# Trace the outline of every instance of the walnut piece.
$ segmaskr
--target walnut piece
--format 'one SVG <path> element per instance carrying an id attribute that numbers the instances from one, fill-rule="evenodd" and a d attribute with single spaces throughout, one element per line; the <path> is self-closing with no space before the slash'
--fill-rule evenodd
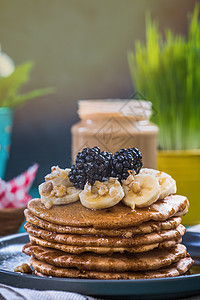
<path id="1" fill-rule="evenodd" d="M 98 188 L 98 193 L 100 196 L 104 196 L 104 195 L 108 194 L 109 190 L 107 186 L 103 184 L 104 185 L 100 186 L 99 190 Z"/>
<path id="2" fill-rule="evenodd" d="M 45 196 L 49 195 L 53 189 L 53 185 L 52 182 L 46 182 L 42 184 L 41 187 L 41 194 Z"/>
<path id="3" fill-rule="evenodd" d="M 19 272 L 29 274 L 33 273 L 32 272 L 32 271 L 30 267 L 27 263 L 23 263 L 22 265 L 15 267 L 14 272 Z"/>
<path id="4" fill-rule="evenodd" d="M 67 169 L 62 169 L 57 166 L 53 166 L 51 169 L 51 173 L 45 176 L 45 179 L 46 181 L 54 179 L 60 177 L 67 179 L 68 179 L 69 169 L 65 168 Z"/>
<path id="5" fill-rule="evenodd" d="M 62 197 L 66 195 L 67 193 L 67 187 L 63 185 L 59 186 L 54 186 L 53 190 L 51 191 L 51 195 L 57 197 Z"/>
<path id="6" fill-rule="evenodd" d="M 131 238 L 132 236 L 132 232 L 128 231 L 129 232 L 126 232 L 123 236 L 126 238 Z"/>
<path id="7" fill-rule="evenodd" d="M 136 181 L 134 181 L 132 185 L 132 191 L 137 194 L 141 192 L 141 188 L 140 184 Z"/>

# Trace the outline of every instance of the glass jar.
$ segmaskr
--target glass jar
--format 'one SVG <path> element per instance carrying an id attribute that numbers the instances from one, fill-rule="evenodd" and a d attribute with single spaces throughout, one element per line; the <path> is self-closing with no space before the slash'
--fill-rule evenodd
<path id="1" fill-rule="evenodd" d="M 144 167 L 152 168 L 156 168 L 157 144 L 158 127 L 149 121 L 151 114 L 151 102 L 141 100 L 110 99 L 106 100 L 82 100 L 78 101 L 78 113 L 81 120 L 79 122 L 72 126 L 72 160 L 74 161 L 77 153 L 86 147 L 90 147 L 99 146 L 101 150 L 105 150 L 113 153 L 123 148 L 137 147 L 142 153 Z"/>

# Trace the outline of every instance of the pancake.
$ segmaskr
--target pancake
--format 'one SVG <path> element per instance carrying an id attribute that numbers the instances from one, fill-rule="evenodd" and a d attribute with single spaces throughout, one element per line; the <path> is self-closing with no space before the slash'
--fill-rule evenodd
<path id="1" fill-rule="evenodd" d="M 181 275 L 186 273 L 193 263 L 192 257 L 186 257 L 181 259 L 177 262 L 167 267 L 162 268 L 157 270 L 146 271 L 130 272 L 111 272 L 89 271 L 81 271 L 77 269 L 73 268 L 66 268 L 56 267 L 50 264 L 40 261 L 33 257 L 31 257 L 30 262 L 36 272 L 39 272 L 39 274 L 43 274 L 48 276 L 74 278 L 80 277 L 79 278 L 102 279 L 142 279 L 159 278 L 177 276 Z"/>
<path id="2" fill-rule="evenodd" d="M 51 248 L 63 251 L 64 252 L 75 254 L 79 254 L 85 252 L 91 252 L 99 254 L 106 254 L 111 255 L 116 252 L 123 253 L 127 252 L 132 253 L 136 253 L 149 251 L 155 248 L 167 248 L 174 247 L 177 243 L 181 243 L 182 239 L 175 239 L 158 243 L 157 243 L 146 245 L 133 246 L 128 248 L 123 247 L 117 248 L 119 247 L 104 247 L 78 246 L 74 246 L 56 243 L 44 240 L 30 235 L 29 238 L 31 243 L 39 245 L 39 246 Z"/>
<path id="3" fill-rule="evenodd" d="M 122 202 L 110 208 L 102 210 L 94 210 L 86 209 L 79 201 L 70 204 L 55 206 L 48 210 L 42 203 L 40 199 L 33 199 L 28 204 L 28 208 L 33 215 L 51 223 L 65 226 L 84 227 L 90 227 L 106 229 L 130 227 L 137 226 L 143 223 L 151 220 L 156 221 L 164 221 L 172 217 L 177 213 L 181 213 L 188 207 L 189 203 L 186 197 L 177 195 L 171 195 L 163 199 L 158 201 L 147 208 L 137 208 L 131 211 L 130 207 L 125 206 Z"/>
<path id="4" fill-rule="evenodd" d="M 29 235 L 40 238 L 52 242 L 69 245 L 87 247 L 87 246 L 94 247 L 112 247 L 116 248 L 125 247 L 125 248 L 135 246 L 146 245 L 151 244 L 160 243 L 167 240 L 175 239 L 179 239 L 183 236 L 186 231 L 185 227 L 180 224 L 177 228 L 170 230 L 163 230 L 158 233 L 153 233 L 142 235 L 136 235 L 131 238 L 115 237 L 103 237 L 84 235 L 61 234 L 55 233 L 38 228 L 33 226 L 29 223 L 26 223 L 24 228 L 25 228 Z"/>
<path id="5" fill-rule="evenodd" d="M 111 256 L 103 255 L 97 255 L 93 253 L 85 253 L 76 255 L 65 253 L 61 251 L 50 249 L 44 248 L 36 245 L 32 245 L 29 243 L 23 247 L 23 252 L 28 255 L 34 255 L 35 258 L 41 261 L 46 262 L 50 264 L 58 267 L 73 268 L 77 268 L 80 270 L 85 270 L 107 272 L 141 271 L 161 269 L 159 268 L 163 267 L 168 266 L 182 258 L 186 257 L 187 253 L 185 246 L 180 244 L 176 245 L 173 249 L 164 249 L 158 250 L 158 249 L 143 253 L 135 254 L 124 254 L 116 253 Z"/>
<path id="6" fill-rule="evenodd" d="M 39 227 L 48 231 L 59 233 L 67 233 L 81 235 L 87 235 L 110 236 L 122 236 L 126 238 L 129 238 L 136 234 L 146 234 L 163 230 L 167 230 L 176 228 L 181 222 L 181 217 L 172 217 L 171 219 L 164 221 L 149 221 L 142 224 L 136 227 L 132 227 L 117 229 L 97 229 L 93 227 L 73 227 L 61 225 L 54 224 L 47 221 L 41 219 L 31 214 L 31 212 L 26 208 L 24 212 L 26 221 L 30 223 L 35 226 Z"/>

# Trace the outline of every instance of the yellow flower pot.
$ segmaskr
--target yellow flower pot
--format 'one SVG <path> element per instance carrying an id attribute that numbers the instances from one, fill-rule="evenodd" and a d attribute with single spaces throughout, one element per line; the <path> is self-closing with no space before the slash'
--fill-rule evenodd
<path id="1" fill-rule="evenodd" d="M 183 223 L 186 225 L 192 225 L 200 223 L 200 150 L 174 150 L 176 151 L 171 150 L 167 151 L 158 151 L 158 169 L 165 172 L 169 174 L 176 180 L 177 186 L 177 194 L 184 195 L 189 199 L 190 205 L 187 215 L 183 217 Z"/>

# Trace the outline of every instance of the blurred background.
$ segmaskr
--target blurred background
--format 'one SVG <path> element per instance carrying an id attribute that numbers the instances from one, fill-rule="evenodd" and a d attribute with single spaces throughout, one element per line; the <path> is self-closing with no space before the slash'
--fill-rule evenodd
<path id="1" fill-rule="evenodd" d="M 7 180 L 22 172 L 35 161 L 40 165 L 35 185 L 39 184 L 50 170 L 50 166 L 55 165 L 66 167 L 70 165 L 71 147 L 71 138 L 70 127 L 78 120 L 77 109 L 77 99 L 126 98 L 134 93 L 127 62 L 127 51 L 134 48 L 135 39 L 145 40 L 145 12 L 151 12 L 152 18 L 159 20 L 159 27 L 161 31 L 165 28 L 170 28 L 176 33 L 186 34 L 188 22 L 188 13 L 192 12 L 196 1 L 190 0 L 107 0 L 76 0 L 72 1 L 66 0 L 55 1 L 51 0 L 42 0 L 38 1 L 28 0 L 0 0 L 0 40 L 2 51 L 8 54 L 14 61 L 16 65 L 32 59 L 35 64 L 30 81 L 23 91 L 51 86 L 56 88 L 56 92 L 50 95 L 37 98 L 16 109 L 12 137 L 12 145 L 6 175 Z"/>

